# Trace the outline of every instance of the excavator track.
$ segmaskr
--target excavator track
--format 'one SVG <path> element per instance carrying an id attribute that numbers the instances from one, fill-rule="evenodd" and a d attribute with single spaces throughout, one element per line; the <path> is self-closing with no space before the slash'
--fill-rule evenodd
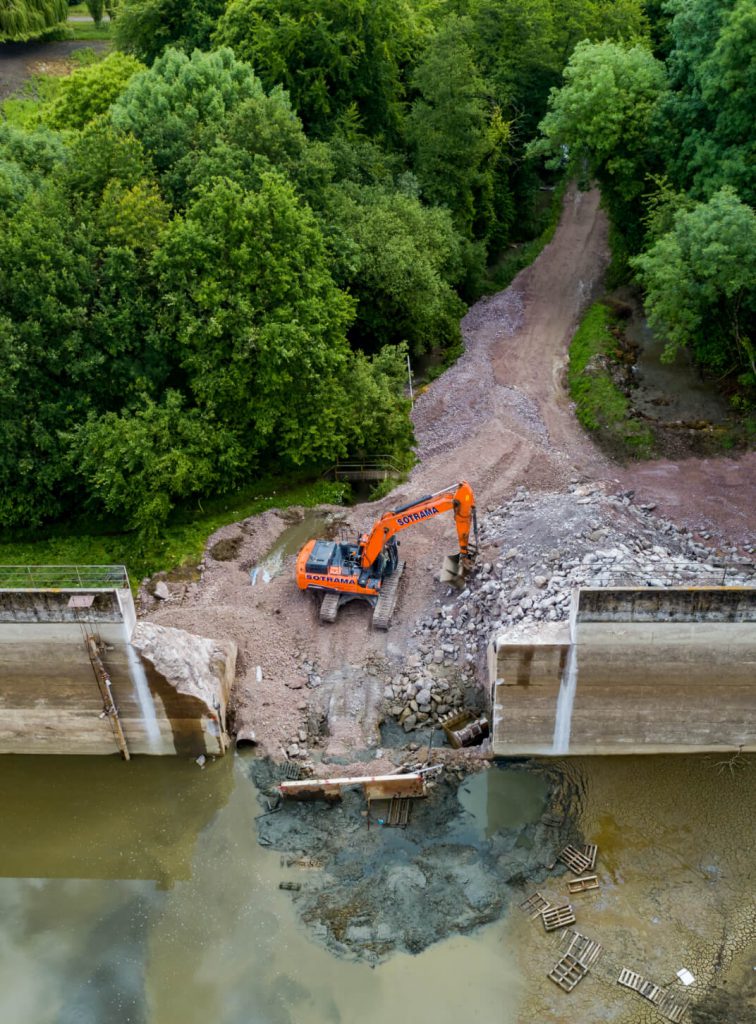
<path id="1" fill-rule="evenodd" d="M 372 625 L 374 629 L 388 630 L 398 595 L 398 589 L 405 567 L 406 563 L 402 561 L 394 572 L 382 586 L 373 614 Z"/>
<path id="2" fill-rule="evenodd" d="M 341 594 L 331 592 L 324 595 L 321 603 L 319 616 L 322 623 L 332 623 L 336 621 L 340 600 Z"/>

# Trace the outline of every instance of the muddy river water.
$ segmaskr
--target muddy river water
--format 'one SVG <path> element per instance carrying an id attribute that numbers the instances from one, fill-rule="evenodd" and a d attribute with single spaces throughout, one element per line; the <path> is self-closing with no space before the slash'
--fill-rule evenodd
<path id="1" fill-rule="evenodd" d="M 5 1024 L 301 1024 L 458 1023 L 461 1018 L 500 1024 L 659 1020 L 642 999 L 616 987 L 614 969 L 624 964 L 664 984 L 674 980 L 674 971 L 687 966 L 696 976 L 696 990 L 711 982 L 723 995 L 724 1015 L 694 1019 L 740 1024 L 750 1021 L 746 982 L 753 973 L 753 760 L 722 769 L 713 758 L 595 758 L 563 763 L 575 786 L 584 838 L 599 844 L 600 893 L 576 903 L 579 926 L 606 946 L 599 968 L 568 996 L 544 977 L 557 955 L 553 939 L 512 904 L 504 917 L 472 933 L 443 939 L 418 955 L 396 954 L 376 966 L 335 957 L 300 922 L 291 893 L 279 890 L 278 882 L 289 877 L 278 852 L 257 845 L 254 819 L 262 811 L 245 756 L 236 755 L 200 768 L 181 759 L 136 757 L 128 766 L 111 758 L 0 757 L 0 1020 Z M 472 828 L 485 835 L 536 820 L 545 808 L 546 786 L 538 776 L 495 769 L 464 780 L 459 796 Z M 543 893 L 557 896 L 565 889 L 565 878 L 544 872 Z"/>

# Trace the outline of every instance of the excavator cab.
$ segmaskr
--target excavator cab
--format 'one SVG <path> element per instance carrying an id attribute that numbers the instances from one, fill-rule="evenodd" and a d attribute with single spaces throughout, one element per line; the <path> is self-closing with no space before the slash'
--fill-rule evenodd
<path id="1" fill-rule="evenodd" d="M 296 568 L 297 584 L 301 590 L 315 590 L 323 593 L 320 612 L 321 622 L 334 622 L 340 605 L 357 598 L 368 601 L 374 607 L 373 628 L 384 629 L 388 627 L 398 594 L 398 587 L 405 565 L 400 561 L 396 533 L 445 512 L 453 511 L 460 547 L 459 553 L 445 559 L 440 579 L 460 585 L 477 554 L 477 545 L 471 542 L 470 533 L 477 540 L 477 523 L 473 492 L 464 480 L 454 487 L 426 496 L 383 514 L 369 533 L 359 536 L 357 543 L 309 540 L 298 553 Z"/>

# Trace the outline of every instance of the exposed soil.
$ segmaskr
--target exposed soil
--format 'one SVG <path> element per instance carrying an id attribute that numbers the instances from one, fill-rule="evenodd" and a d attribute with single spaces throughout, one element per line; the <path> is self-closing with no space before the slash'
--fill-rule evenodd
<path id="1" fill-rule="evenodd" d="M 82 41 L 69 41 L 51 42 L 8 43 L 0 44 L 0 101 L 8 98 L 19 92 L 33 74 L 67 74 L 71 69 L 70 55 L 77 50 L 88 48 L 100 51 L 110 48 L 110 43 L 102 40 Z"/>
<path id="2" fill-rule="evenodd" d="M 417 399 L 414 414 L 419 462 L 408 481 L 382 502 L 324 511 L 342 519 L 353 534 L 366 529 L 386 509 L 466 478 L 474 485 L 481 518 L 498 510 L 522 484 L 535 494 L 573 491 L 580 481 L 601 481 L 605 492 L 625 491 L 716 543 L 728 535 L 741 545 L 751 542 L 756 511 L 756 453 L 736 459 L 689 459 L 679 463 L 660 461 L 619 467 L 598 449 L 576 421 L 563 380 L 567 349 L 579 317 L 598 292 L 608 257 L 606 221 L 596 192 L 582 193 L 573 188 L 566 194 L 563 217 L 553 239 L 533 265 L 521 273 L 507 290 L 474 305 L 462 322 L 465 352 L 458 362 Z M 449 591 L 437 581 L 443 555 L 457 549 L 452 517 L 440 517 L 402 534 L 402 553 L 408 564 L 392 626 L 386 634 L 370 629 L 371 610 L 360 601 L 345 605 L 333 627 L 318 622 L 318 598 L 296 590 L 291 555 L 268 583 L 251 586 L 250 573 L 291 522 L 292 514 L 269 513 L 220 529 L 209 540 L 200 583 L 178 585 L 169 600 L 159 604 L 145 594 L 144 609 L 157 621 L 239 644 L 240 664 L 235 694 L 236 725 L 252 732 L 271 756 L 316 757 L 321 773 L 363 771 L 359 762 L 369 755 L 376 771 L 392 769 L 392 759 L 378 747 L 384 687 L 418 648 L 417 626 Z M 486 644 L 482 638 L 463 664 L 468 683 L 474 683 Z"/>

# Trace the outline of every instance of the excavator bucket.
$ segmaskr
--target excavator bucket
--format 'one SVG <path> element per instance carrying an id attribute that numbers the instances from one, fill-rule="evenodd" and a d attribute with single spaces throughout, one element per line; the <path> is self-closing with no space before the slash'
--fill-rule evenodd
<path id="1" fill-rule="evenodd" d="M 448 555 L 444 559 L 440 578 L 442 582 L 446 582 L 459 587 L 463 586 L 465 578 L 469 570 L 469 560 L 464 558 L 460 553 L 453 555 Z"/>

